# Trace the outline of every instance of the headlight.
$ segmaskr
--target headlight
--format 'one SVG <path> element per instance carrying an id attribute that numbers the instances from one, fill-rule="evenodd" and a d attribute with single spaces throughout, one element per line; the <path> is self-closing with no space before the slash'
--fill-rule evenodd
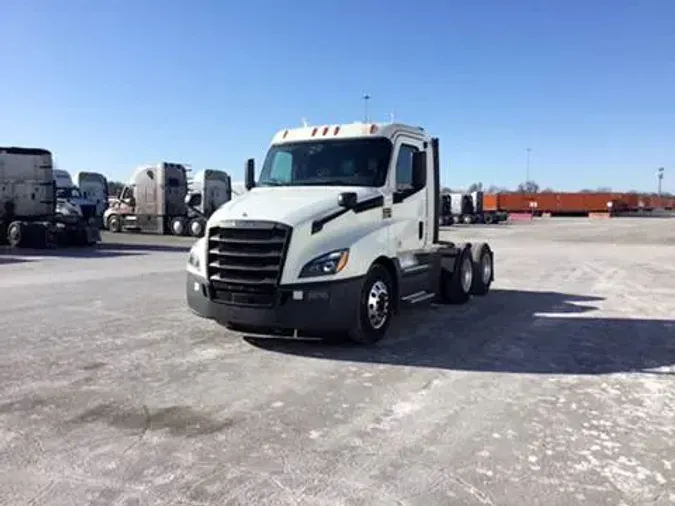
<path id="1" fill-rule="evenodd" d="M 188 261 L 189 264 L 197 269 L 201 268 L 200 267 L 200 259 L 198 254 L 193 250 L 191 250 L 189 254 Z"/>
<path id="2" fill-rule="evenodd" d="M 342 271 L 347 264 L 349 256 L 349 252 L 348 248 L 343 250 L 337 250 L 320 256 L 307 263 L 302 269 L 299 276 L 300 278 L 321 276 L 335 274 Z"/>

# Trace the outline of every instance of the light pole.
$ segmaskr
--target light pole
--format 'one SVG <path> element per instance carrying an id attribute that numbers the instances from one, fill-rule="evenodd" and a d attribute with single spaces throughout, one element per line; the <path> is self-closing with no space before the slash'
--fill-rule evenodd
<path id="1" fill-rule="evenodd" d="M 528 184 L 530 180 L 530 160 L 532 148 L 527 148 L 526 151 L 526 174 L 525 183 Z"/>
<path id="2" fill-rule="evenodd" d="M 658 195 L 660 199 L 662 192 L 662 182 L 664 175 L 664 168 L 660 167 L 657 172 L 658 186 Z"/>
<path id="3" fill-rule="evenodd" d="M 364 103 L 364 123 L 368 123 L 368 101 L 369 101 L 371 97 L 370 95 L 366 93 L 362 96 Z"/>

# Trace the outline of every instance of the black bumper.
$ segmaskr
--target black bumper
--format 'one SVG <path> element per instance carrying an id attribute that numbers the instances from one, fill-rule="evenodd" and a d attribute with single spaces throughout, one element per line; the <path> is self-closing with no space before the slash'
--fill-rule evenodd
<path id="1" fill-rule="evenodd" d="M 250 329 L 292 331 L 342 331 L 350 329 L 356 321 L 361 290 L 362 278 L 355 278 L 332 282 L 298 284 L 280 287 L 276 296 L 276 302 L 273 307 L 255 307 L 223 303 L 211 300 L 209 287 L 205 280 L 188 273 L 186 283 L 186 295 L 189 308 L 200 316 L 214 320 L 222 324 L 245 327 Z"/>

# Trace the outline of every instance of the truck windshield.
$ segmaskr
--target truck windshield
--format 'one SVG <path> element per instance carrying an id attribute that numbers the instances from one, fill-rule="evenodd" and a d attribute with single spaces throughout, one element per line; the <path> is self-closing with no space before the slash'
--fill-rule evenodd
<path id="1" fill-rule="evenodd" d="M 66 199 L 78 199 L 82 197 L 77 187 L 71 187 L 69 188 L 57 188 L 57 198 Z"/>
<path id="2" fill-rule="evenodd" d="M 386 138 L 368 138 L 366 139 L 351 139 L 306 141 L 272 146 L 268 152 L 263 165 L 258 183 L 259 186 L 324 186 L 358 186 L 379 187 L 384 185 L 392 152 L 392 143 Z"/>

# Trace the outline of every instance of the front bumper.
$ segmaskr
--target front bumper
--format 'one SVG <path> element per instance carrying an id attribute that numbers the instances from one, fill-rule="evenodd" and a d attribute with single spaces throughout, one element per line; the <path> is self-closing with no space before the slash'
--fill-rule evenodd
<path id="1" fill-rule="evenodd" d="M 214 320 L 222 324 L 232 325 L 262 330 L 299 331 L 348 331 L 356 321 L 361 290 L 362 278 L 355 278 L 331 282 L 309 283 L 279 287 L 276 299 L 276 304 L 272 307 L 255 307 L 222 303 L 210 299 L 207 281 L 188 272 L 186 283 L 186 295 L 189 308 L 198 315 Z"/>
<path id="2" fill-rule="evenodd" d="M 66 246 L 87 244 L 92 245 L 101 242 L 101 232 L 95 225 L 81 222 L 61 222 L 57 224 L 56 230 L 59 243 Z"/>

